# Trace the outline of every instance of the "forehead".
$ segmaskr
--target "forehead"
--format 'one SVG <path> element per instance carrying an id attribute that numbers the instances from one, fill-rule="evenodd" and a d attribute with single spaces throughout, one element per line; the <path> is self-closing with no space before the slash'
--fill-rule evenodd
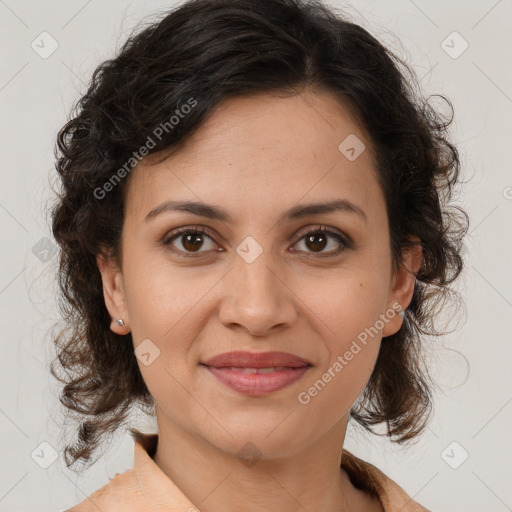
<path id="1" fill-rule="evenodd" d="M 132 172 L 127 198 L 127 213 L 142 218 L 159 203 L 171 199 L 200 201 L 233 207 L 233 212 L 241 221 L 244 215 L 254 216 L 253 207 L 272 210 L 277 205 L 276 213 L 299 202 L 315 202 L 348 197 L 362 207 L 383 201 L 377 181 L 371 142 L 350 109 L 330 93 L 305 90 L 302 94 L 285 97 L 269 93 L 233 98 L 222 103 L 178 150 L 162 161 L 157 154 L 140 163 Z"/>

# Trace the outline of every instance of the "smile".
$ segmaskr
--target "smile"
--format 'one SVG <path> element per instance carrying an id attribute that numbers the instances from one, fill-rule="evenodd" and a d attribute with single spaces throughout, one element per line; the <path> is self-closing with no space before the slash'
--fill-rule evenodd
<path id="1" fill-rule="evenodd" d="M 239 367 L 227 367 L 219 368 L 203 365 L 220 383 L 242 394 L 250 396 L 263 396 L 280 390 L 292 384 L 301 378 L 312 366 L 303 366 L 295 368 L 289 367 L 273 367 L 261 368 Z"/>

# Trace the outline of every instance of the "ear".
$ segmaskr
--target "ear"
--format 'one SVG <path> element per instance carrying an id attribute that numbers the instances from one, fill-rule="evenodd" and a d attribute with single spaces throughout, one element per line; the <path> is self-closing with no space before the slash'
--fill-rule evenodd
<path id="1" fill-rule="evenodd" d="M 128 313 L 126 306 L 124 283 L 122 271 L 118 267 L 112 259 L 104 256 L 97 256 L 97 264 L 102 277 L 104 300 L 111 317 L 111 322 L 110 329 L 117 334 L 124 335 L 130 333 Z M 118 319 L 122 319 L 124 323 L 123 327 L 117 324 Z"/>
<path id="2" fill-rule="evenodd" d="M 390 310 L 395 311 L 396 314 L 386 323 L 382 331 L 382 336 L 384 337 L 392 335 L 399 331 L 403 322 L 403 318 L 398 314 L 400 309 L 405 311 L 411 302 L 414 290 L 416 279 L 414 274 L 420 269 L 423 262 L 423 253 L 420 239 L 415 236 L 409 237 L 416 245 L 407 249 L 404 255 L 403 262 L 399 270 L 394 275 L 390 287 L 386 312 Z"/>

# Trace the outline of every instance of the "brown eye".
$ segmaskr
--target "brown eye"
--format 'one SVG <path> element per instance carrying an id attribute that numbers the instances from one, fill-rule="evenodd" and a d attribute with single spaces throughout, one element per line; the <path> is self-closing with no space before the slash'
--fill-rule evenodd
<path id="1" fill-rule="evenodd" d="M 206 253 L 218 247 L 213 238 L 215 234 L 205 227 L 201 226 L 190 226 L 180 228 L 168 234 L 162 242 L 163 245 L 179 255 L 185 257 L 193 257 L 202 253 Z M 305 249 L 292 249 L 292 252 L 303 252 L 324 257 L 337 255 L 351 247 L 350 239 L 340 234 L 323 226 L 310 230 L 303 234 L 299 241 L 295 245 L 303 243 Z M 218 248 L 216 252 L 221 252 L 224 250 Z M 207 246 L 210 241 L 210 247 Z"/>
<path id="2" fill-rule="evenodd" d="M 194 252 L 201 248 L 203 244 L 203 240 L 204 234 L 195 233 L 193 234 L 189 234 L 181 235 L 181 242 L 183 247 L 188 251 Z"/>
<path id="3" fill-rule="evenodd" d="M 163 240 L 162 244 L 175 252 L 181 253 L 185 256 L 192 255 L 195 253 L 201 253 L 208 252 L 211 248 L 206 247 L 206 250 L 200 250 L 208 245 L 205 241 L 210 240 L 215 248 L 216 245 L 211 237 L 207 232 L 206 228 L 200 226 L 196 227 L 188 227 L 180 228 L 172 232 Z"/>
<path id="4" fill-rule="evenodd" d="M 345 238 L 339 234 L 324 227 L 320 227 L 306 232 L 301 238 L 298 243 L 304 240 L 303 245 L 306 247 L 305 252 L 329 256 L 336 255 L 350 247 L 349 242 L 345 240 Z M 334 240 L 334 242 L 329 243 L 330 240 Z M 323 250 L 330 246 L 327 250 Z"/>
<path id="5" fill-rule="evenodd" d="M 323 233 L 317 233 L 309 235 L 305 238 L 305 243 L 307 247 L 315 252 L 319 252 L 323 250 L 326 246 L 328 242 L 328 237 Z"/>

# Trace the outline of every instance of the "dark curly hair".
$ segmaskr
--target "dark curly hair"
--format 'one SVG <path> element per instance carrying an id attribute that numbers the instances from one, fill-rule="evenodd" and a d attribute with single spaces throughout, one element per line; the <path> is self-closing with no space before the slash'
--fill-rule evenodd
<path id="1" fill-rule="evenodd" d="M 53 234 L 60 247 L 59 283 L 61 294 L 59 303 L 65 326 L 52 335 L 58 354 L 50 366 L 52 375 L 64 385 L 59 399 L 79 425 L 76 439 L 64 448 L 66 465 L 89 461 L 104 435 L 114 433 L 126 420 L 135 403 L 151 414 L 155 405 L 138 368 L 130 334 L 121 336 L 110 331 L 110 317 L 105 305 L 97 255 L 108 255 L 119 261 L 125 191 L 128 184 L 126 162 L 136 163 L 134 155 L 152 139 L 151 153 L 177 151 L 224 99 L 261 92 L 294 95 L 306 87 L 334 94 L 353 111 L 371 140 L 388 214 L 393 268 L 399 270 L 404 250 L 416 243 L 410 237 L 416 236 L 423 250 L 423 263 L 417 273 L 413 296 L 400 330 L 383 341 L 373 373 L 349 415 L 367 430 L 383 435 L 376 426 L 383 426 L 391 441 L 402 443 L 413 439 L 423 431 L 432 411 L 432 380 L 423 361 L 422 335 L 444 335 L 433 326 L 441 305 L 449 294 L 460 295 L 449 286 L 463 270 L 462 241 L 470 225 L 467 213 L 450 202 L 459 182 L 460 160 L 456 147 L 449 141 L 449 126 L 454 116 L 451 102 L 443 96 L 453 114 L 448 120 L 419 93 L 419 81 L 409 66 L 359 25 L 317 0 L 189 0 L 150 24 L 134 31 L 115 57 L 97 66 L 86 92 L 75 106 L 71 118 L 59 131 L 54 154 L 61 187 L 51 212 Z M 194 107 L 171 128 L 170 123 L 154 137 L 155 129 L 194 101 Z M 141 435 L 136 429 L 130 428 L 132 435 Z"/>

